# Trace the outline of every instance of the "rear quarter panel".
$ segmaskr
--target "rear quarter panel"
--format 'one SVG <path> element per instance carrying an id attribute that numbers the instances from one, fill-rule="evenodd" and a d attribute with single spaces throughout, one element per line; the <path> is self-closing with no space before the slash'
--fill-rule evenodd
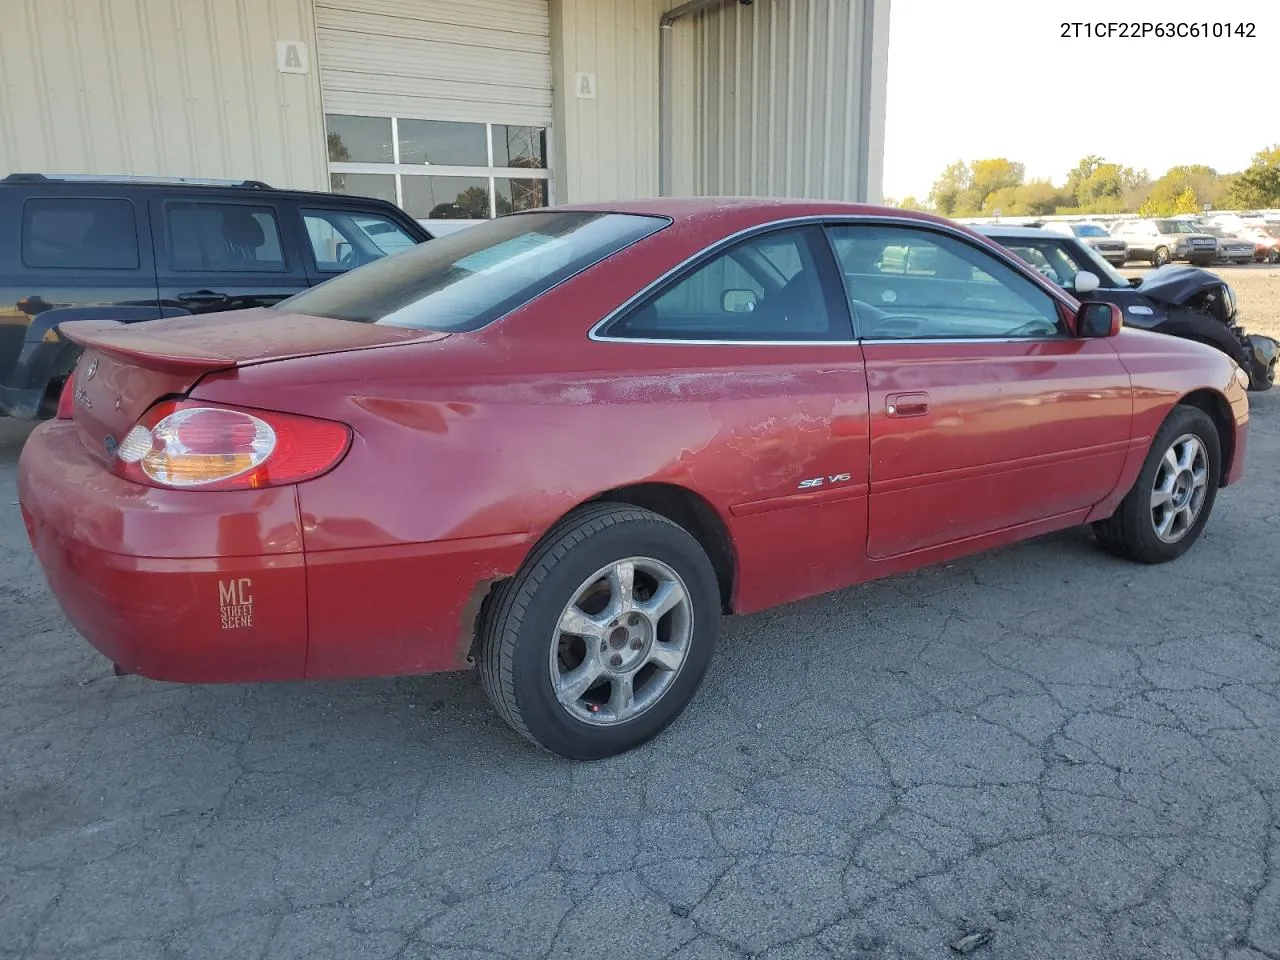
<path id="1" fill-rule="evenodd" d="M 587 334 L 598 320 L 661 273 L 706 244 L 706 236 L 677 225 L 592 269 L 589 283 L 566 283 L 515 314 L 474 334 L 457 334 L 442 342 L 268 364 L 212 377 L 197 388 L 197 397 L 310 413 L 352 423 L 356 434 L 349 457 L 329 475 L 301 485 L 299 494 L 308 553 L 519 535 L 529 544 L 572 508 L 616 487 L 648 482 L 682 486 L 700 495 L 729 530 L 738 552 L 737 609 L 753 609 L 842 586 L 854 578 L 864 556 L 867 465 L 867 389 L 859 345 L 726 347 L 595 342 Z M 801 479 L 848 476 L 818 491 L 801 491 Z M 494 577 L 511 574 L 524 554 L 488 571 Z"/>
<path id="2" fill-rule="evenodd" d="M 251 397 L 267 366 L 203 384 L 196 395 L 217 400 L 221 392 L 249 405 L 297 409 L 353 424 L 354 442 L 344 462 L 331 473 L 298 487 L 307 555 L 397 546 L 411 559 L 415 545 L 523 534 L 527 546 L 572 508 L 609 490 L 640 483 L 665 483 L 696 492 L 717 514 L 736 542 L 738 557 L 738 608 L 751 609 L 839 587 L 853 580 L 864 555 L 867 481 L 867 391 L 860 347 L 853 343 L 837 348 L 797 347 L 771 351 L 754 363 L 744 352 L 726 358 L 725 349 L 593 343 L 580 370 L 557 369 L 551 352 L 534 365 L 527 352 L 520 372 L 471 379 L 460 372 L 471 364 L 486 365 L 499 347 L 458 338 L 426 348 L 395 351 L 417 359 L 417 374 L 367 381 L 339 380 L 317 398 L 316 384 L 262 384 L 262 397 Z M 800 491 L 801 479 L 845 477 L 816 491 Z M 504 568 L 477 571 L 483 577 L 509 576 L 523 559 L 523 551 Z M 296 363 L 318 373 L 332 362 L 318 358 Z"/>

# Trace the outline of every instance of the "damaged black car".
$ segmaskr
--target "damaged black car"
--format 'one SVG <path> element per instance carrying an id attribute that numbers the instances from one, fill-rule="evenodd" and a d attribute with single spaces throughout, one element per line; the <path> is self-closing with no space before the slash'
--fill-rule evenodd
<path id="1" fill-rule="evenodd" d="M 1247 333 L 1242 327 L 1233 290 L 1220 276 L 1202 268 L 1168 265 L 1148 273 L 1141 279 L 1128 280 L 1078 239 L 1036 228 L 993 224 L 974 227 L 977 231 L 1006 248 L 1076 296 L 1116 303 L 1123 311 L 1124 324 L 1201 342 L 1227 353 L 1250 377 L 1250 390 L 1263 391 L 1273 386 L 1280 344 L 1272 337 Z"/>

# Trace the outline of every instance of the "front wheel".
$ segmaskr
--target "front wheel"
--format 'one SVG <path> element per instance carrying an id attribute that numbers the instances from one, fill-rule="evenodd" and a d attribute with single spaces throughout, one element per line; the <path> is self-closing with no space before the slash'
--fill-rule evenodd
<path id="1" fill-rule="evenodd" d="M 1170 261 L 1169 251 L 1166 247 L 1160 246 L 1154 251 L 1152 265 L 1158 268 L 1167 265 Z"/>
<path id="2" fill-rule="evenodd" d="M 719 631 L 720 595 L 715 572 L 705 551 L 686 530 L 656 513 L 625 505 L 597 504 L 572 512 L 546 535 L 516 576 L 499 587 L 482 618 L 477 660 L 483 686 L 501 716 L 516 731 L 547 750 L 574 760 L 598 759 L 630 750 L 655 736 L 685 709 L 704 676 Z"/>
<path id="3" fill-rule="evenodd" d="M 1199 537 L 1212 511 L 1221 474 L 1221 451 L 1217 429 L 1208 415 L 1198 408 L 1182 405 L 1176 406 L 1158 431 L 1137 480 L 1112 517 L 1092 524 L 1100 544 L 1109 552 L 1135 562 L 1150 564 L 1167 562 L 1183 555 Z"/>
<path id="4" fill-rule="evenodd" d="M 1266 255 L 1266 262 L 1270 264 L 1280 263 L 1280 248 L 1271 248 Z"/>

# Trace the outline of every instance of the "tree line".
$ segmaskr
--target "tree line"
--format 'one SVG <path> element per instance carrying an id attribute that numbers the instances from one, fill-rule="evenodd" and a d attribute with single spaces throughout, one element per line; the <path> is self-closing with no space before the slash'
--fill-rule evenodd
<path id="1" fill-rule="evenodd" d="M 1068 173 L 1064 185 L 1059 186 L 1047 179 L 1026 180 L 1024 164 L 1000 157 L 967 162 L 960 159 L 944 168 L 923 204 L 911 195 L 899 201 L 885 200 L 888 205 L 938 213 L 948 217 L 1013 216 L 1136 214 L 1143 216 L 1163 216 L 1202 212 L 1206 205 L 1216 209 L 1248 209 L 1280 207 L 1280 143 L 1256 152 L 1247 170 L 1223 174 L 1206 165 L 1181 165 L 1170 168 L 1163 176 L 1153 180 L 1148 172 L 1108 161 L 1097 155 L 1084 156 Z"/>

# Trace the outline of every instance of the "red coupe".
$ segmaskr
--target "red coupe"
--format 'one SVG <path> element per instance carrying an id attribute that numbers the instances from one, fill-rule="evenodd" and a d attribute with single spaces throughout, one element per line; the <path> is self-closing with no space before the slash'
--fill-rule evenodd
<path id="1" fill-rule="evenodd" d="M 505 216 L 353 271 L 271 308 L 227 317 L 65 324 L 62 334 L 86 347 L 57 417 L 35 429 L 20 457 L 20 498 L 30 538 L 53 590 L 74 626 L 123 671 L 171 681 L 250 681 L 408 674 L 476 667 L 500 714 L 525 737 L 564 756 L 594 759 L 648 740 L 686 707 L 708 667 L 722 612 L 749 612 L 1074 525 L 1091 524 L 1105 549 L 1142 563 L 1170 561 L 1192 546 L 1209 518 L 1218 488 L 1241 477 L 1248 424 L 1247 377 L 1216 349 L 1124 327 L 1113 305 L 1077 302 L 1003 249 L 952 222 L 901 211 L 835 203 L 707 199 L 570 207 Z"/>

